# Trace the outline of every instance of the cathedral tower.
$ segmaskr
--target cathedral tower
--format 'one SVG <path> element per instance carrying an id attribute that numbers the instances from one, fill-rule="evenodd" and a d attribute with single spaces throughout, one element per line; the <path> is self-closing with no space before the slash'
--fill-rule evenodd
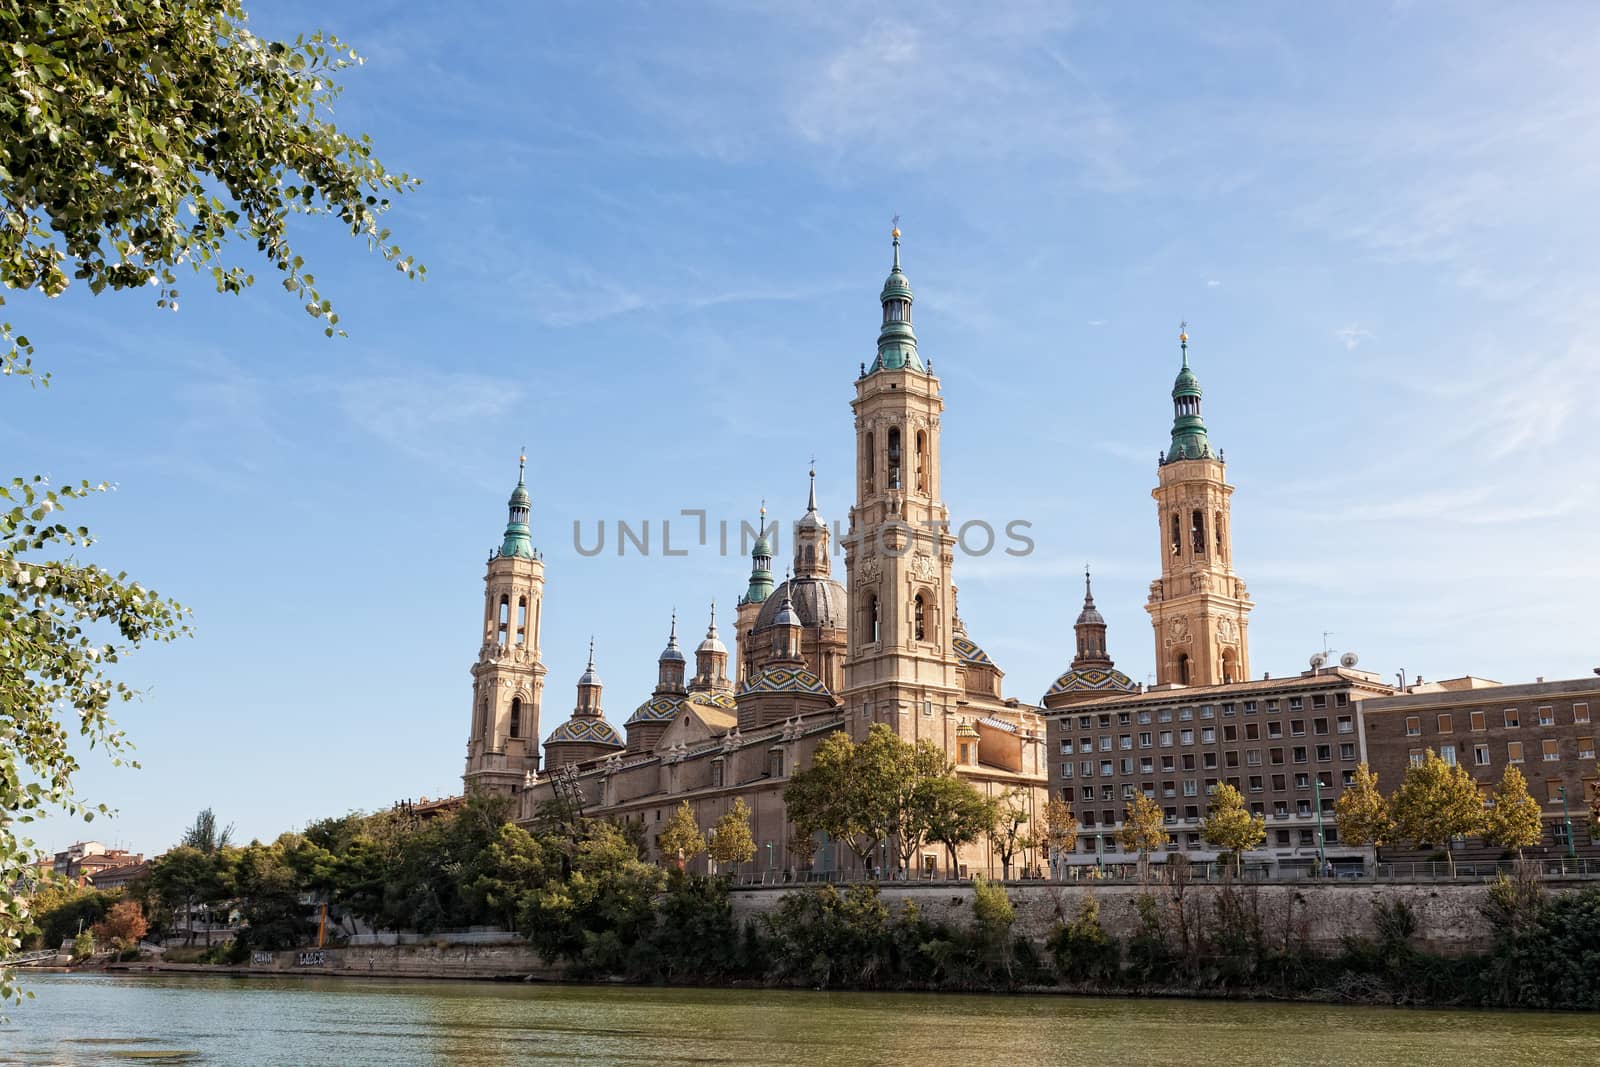
<path id="1" fill-rule="evenodd" d="M 752 569 L 746 593 L 736 602 L 735 656 L 736 660 L 736 681 L 742 684 L 749 675 L 753 660 L 752 635 L 763 604 L 773 591 L 774 579 L 771 567 L 773 550 L 767 532 L 767 512 L 763 501 L 760 509 L 757 536 L 752 549 Z"/>
<path id="2" fill-rule="evenodd" d="M 525 455 L 519 460 L 519 480 L 509 500 L 509 517 L 501 546 L 489 556 L 486 573 L 482 641 L 479 656 L 471 671 L 473 679 L 472 717 L 464 779 L 466 792 L 514 793 L 522 787 L 528 774 L 538 770 L 540 696 L 546 670 L 540 659 L 540 630 L 544 572 L 542 558 L 532 545 L 529 526 L 530 496 L 525 483 Z"/>
<path id="3" fill-rule="evenodd" d="M 716 624 L 716 604 L 712 600 L 709 627 L 705 638 L 696 650 L 696 674 L 689 688 L 692 693 L 732 693 L 733 685 L 726 676 L 728 652 L 718 635 Z"/>
<path id="4" fill-rule="evenodd" d="M 857 491 L 845 545 L 850 613 L 842 699 L 862 734 L 871 722 L 887 722 L 907 741 L 923 737 L 944 744 L 943 719 L 962 692 L 961 664 L 952 644 L 955 615 L 951 569 L 956 539 L 948 530 L 948 512 L 940 498 L 939 434 L 942 405 L 939 383 L 920 357 L 912 324 L 913 293 L 900 264 L 900 232 L 893 230 L 894 264 L 880 295 L 882 318 L 876 359 L 857 379 L 853 404 L 857 437 Z"/>
<path id="5" fill-rule="evenodd" d="M 594 657 L 594 642 L 591 637 L 588 665 L 578 681 L 576 703 L 571 717 L 556 728 L 545 742 L 544 750 L 546 767 L 551 770 L 570 764 L 578 764 L 606 756 L 623 749 L 624 743 L 615 729 L 605 720 L 601 700 L 603 685 L 596 671 Z"/>
<path id="6" fill-rule="evenodd" d="M 1170 446 L 1159 465 L 1159 483 L 1152 493 L 1158 505 L 1162 567 L 1161 578 L 1152 583 L 1147 608 L 1154 626 L 1157 683 L 1200 686 L 1242 681 L 1250 678 L 1247 635 L 1248 615 L 1253 606 L 1232 566 L 1230 500 L 1234 488 L 1226 483 L 1224 459 L 1212 450 L 1201 414 L 1201 388 L 1187 361 L 1187 333 L 1179 332 L 1183 363 L 1173 388 L 1174 418 Z"/>

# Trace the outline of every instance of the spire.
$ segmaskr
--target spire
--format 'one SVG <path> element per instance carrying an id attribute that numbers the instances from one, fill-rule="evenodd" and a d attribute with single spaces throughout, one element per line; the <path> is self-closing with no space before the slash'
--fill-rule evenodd
<path id="1" fill-rule="evenodd" d="M 827 525 L 818 512 L 816 496 L 816 474 L 814 460 L 809 471 L 810 478 L 807 509 L 803 517 L 796 523 L 794 531 L 794 574 L 804 578 L 827 577 L 831 568 L 829 554 L 829 534 Z"/>
<path id="2" fill-rule="evenodd" d="M 809 515 L 815 515 L 817 511 L 817 507 L 815 485 L 816 471 L 813 457 L 809 472 L 809 479 L 810 483 L 809 487 L 807 513 Z"/>
<path id="3" fill-rule="evenodd" d="M 1181 323 L 1179 339 L 1182 356 L 1182 364 L 1171 394 L 1174 405 L 1174 421 L 1171 433 L 1171 445 L 1164 459 L 1167 463 L 1183 460 L 1216 458 L 1210 447 L 1206 428 L 1201 415 L 1201 403 L 1202 393 L 1197 378 L 1189 367 L 1187 355 L 1187 323 Z"/>
<path id="4" fill-rule="evenodd" d="M 581 690 L 587 688 L 599 688 L 602 684 L 596 672 L 595 659 L 595 641 L 592 635 L 589 644 L 589 655 L 586 669 L 578 681 L 578 686 Z M 580 707 L 584 703 L 580 696 Z"/>
<path id="5" fill-rule="evenodd" d="M 508 520 L 502 544 L 496 554 L 501 557 L 532 559 L 537 557 L 531 542 L 529 523 L 531 500 L 525 481 L 526 453 L 519 456 L 519 479 L 508 502 Z"/>
<path id="6" fill-rule="evenodd" d="M 771 569 L 772 547 L 766 533 L 766 508 L 763 500 L 760 509 L 756 539 L 752 551 L 752 569 L 748 586 L 743 603 L 763 603 L 773 590 L 773 575 Z"/>
<path id="7" fill-rule="evenodd" d="M 869 371 L 907 369 L 923 372 L 925 368 L 917 352 L 917 344 L 912 324 L 913 293 L 900 264 L 900 231 L 897 216 L 891 233 L 893 248 L 893 263 L 891 271 L 880 294 L 883 316 L 878 345 L 877 357 Z"/>
<path id="8" fill-rule="evenodd" d="M 1090 570 L 1086 563 L 1085 572 L 1085 592 L 1084 605 L 1075 623 L 1076 641 L 1076 655 L 1071 665 L 1074 671 L 1090 668 L 1112 669 L 1113 663 L 1107 650 L 1106 635 L 1107 628 L 1106 621 L 1096 607 L 1093 599 Z"/>
<path id="9" fill-rule="evenodd" d="M 592 634 L 589 644 L 588 668 L 587 669 L 591 675 L 594 670 L 594 657 L 595 641 Z"/>

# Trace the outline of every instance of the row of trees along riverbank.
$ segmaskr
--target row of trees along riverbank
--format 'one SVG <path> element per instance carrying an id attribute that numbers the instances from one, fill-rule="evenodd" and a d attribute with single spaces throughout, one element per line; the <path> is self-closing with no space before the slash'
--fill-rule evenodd
<path id="1" fill-rule="evenodd" d="M 196 900 L 238 915 L 237 937 L 211 950 L 214 961 L 243 961 L 252 950 L 303 946 L 316 936 L 307 900 L 329 899 L 340 922 L 423 931 L 482 923 L 507 925 L 574 978 L 686 984 L 757 984 L 827 988 L 1009 991 L 1053 986 L 1073 991 L 1277 997 L 1374 1003 L 1600 1009 L 1600 890 L 1548 895 L 1532 875 L 1502 877 L 1482 889 L 1481 909 L 1494 934 L 1491 948 L 1475 954 L 1448 958 L 1421 951 L 1417 917 L 1397 893 L 1376 904 L 1371 938 L 1347 938 L 1336 953 L 1315 951 L 1295 915 L 1264 912 L 1258 888 L 1246 885 L 1199 886 L 1186 878 L 1182 856 L 1170 861 L 1129 901 L 1127 916 L 1103 916 L 1096 892 L 1061 889 L 1059 918 L 1041 939 L 1020 936 L 1013 903 L 1002 884 L 974 880 L 969 915 L 937 922 L 910 904 L 891 908 L 874 885 L 803 887 L 784 894 L 772 911 L 740 921 L 735 915 L 727 879 L 666 869 L 643 859 L 639 841 L 622 826 L 551 807 L 529 828 L 506 823 L 504 803 L 475 797 L 453 813 L 423 822 L 399 812 L 327 820 L 264 845 L 175 848 L 155 863 L 149 878 L 118 895 L 68 889 L 34 916 L 42 928 L 61 929 L 132 904 L 172 941 L 185 939 L 184 918 Z M 1132 931 L 1119 938 L 1107 926 Z"/>

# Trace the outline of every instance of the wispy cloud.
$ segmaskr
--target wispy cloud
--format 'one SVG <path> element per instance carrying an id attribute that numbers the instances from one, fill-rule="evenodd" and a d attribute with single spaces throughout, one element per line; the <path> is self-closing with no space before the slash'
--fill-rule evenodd
<path id="1" fill-rule="evenodd" d="M 1348 350 L 1353 350 L 1365 343 L 1374 339 L 1375 335 L 1369 330 L 1352 322 L 1333 331 L 1333 337 L 1338 341 Z"/>

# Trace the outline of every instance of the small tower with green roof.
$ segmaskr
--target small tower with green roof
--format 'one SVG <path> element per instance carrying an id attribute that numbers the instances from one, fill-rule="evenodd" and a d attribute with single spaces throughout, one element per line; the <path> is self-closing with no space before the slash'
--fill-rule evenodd
<path id="1" fill-rule="evenodd" d="M 773 547 L 767 520 L 767 510 L 763 501 L 759 511 L 759 519 L 751 555 L 752 566 L 746 591 L 737 601 L 735 622 L 734 649 L 736 683 L 743 683 L 749 671 L 751 647 L 750 637 L 763 605 L 774 589 L 774 579 L 772 568 Z"/>
<path id="2" fill-rule="evenodd" d="M 1201 388 L 1189 364 L 1187 324 L 1180 327 L 1181 367 L 1172 391 L 1174 414 L 1169 446 L 1158 463 L 1158 486 L 1151 492 L 1158 505 L 1162 550 L 1161 577 L 1153 583 L 1146 607 L 1154 626 L 1157 685 L 1205 686 L 1244 681 L 1249 678 L 1248 616 L 1253 607 L 1243 582 L 1233 570 L 1231 546 L 1231 485 L 1226 483 L 1223 457 L 1212 449 L 1201 413 Z"/>

